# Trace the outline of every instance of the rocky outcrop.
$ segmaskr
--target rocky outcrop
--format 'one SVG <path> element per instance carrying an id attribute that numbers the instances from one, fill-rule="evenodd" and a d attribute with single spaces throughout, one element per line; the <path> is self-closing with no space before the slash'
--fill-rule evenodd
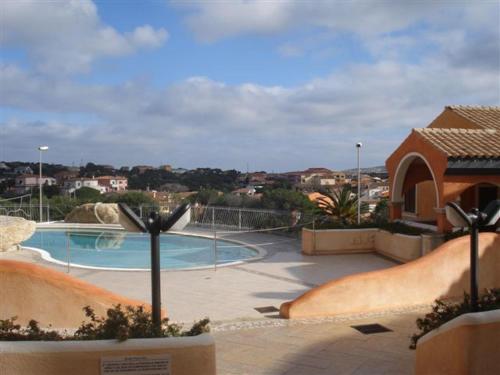
<path id="1" fill-rule="evenodd" d="M 84 204 L 73 209 L 65 218 L 65 222 L 72 223 L 83 223 L 106 224 L 119 224 L 119 212 L 117 204 L 91 203 L 87 204 Z"/>
<path id="2" fill-rule="evenodd" d="M 0 216 L 0 252 L 3 252 L 11 250 L 17 250 L 20 243 L 30 238 L 36 230 L 36 224 L 34 221 L 30 221 L 23 218 L 18 217 Z"/>

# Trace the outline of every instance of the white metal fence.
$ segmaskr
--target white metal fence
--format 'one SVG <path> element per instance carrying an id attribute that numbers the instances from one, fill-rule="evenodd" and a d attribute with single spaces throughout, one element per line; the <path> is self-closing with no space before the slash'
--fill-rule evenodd
<path id="1" fill-rule="evenodd" d="M 193 205 L 191 208 L 191 218 L 190 225 L 210 229 L 236 230 L 236 231 L 256 229 L 260 229 L 293 226 L 299 222 L 301 218 L 300 212 L 287 211 L 210 206 Z M 40 211 L 38 205 L 12 203 L 0 205 L 0 216 L 12 216 L 21 217 L 39 222 L 58 221 L 64 220 L 64 218 L 73 208 L 72 206 L 42 205 L 42 217 L 40 217 Z M 144 219 L 148 217 L 151 212 L 156 211 L 162 214 L 169 214 L 176 206 L 160 206 L 142 205 L 132 208 L 140 217 Z"/>

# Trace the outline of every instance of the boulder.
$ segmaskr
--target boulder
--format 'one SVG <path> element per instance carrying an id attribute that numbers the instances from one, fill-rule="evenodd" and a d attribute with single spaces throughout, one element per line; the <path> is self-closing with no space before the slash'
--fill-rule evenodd
<path id="1" fill-rule="evenodd" d="M 119 224 L 119 212 L 117 204 L 91 203 L 87 204 L 84 204 L 73 209 L 65 218 L 65 222 L 72 223 L 84 223 L 107 224 Z"/>
<path id="2" fill-rule="evenodd" d="M 17 250 L 20 243 L 30 238 L 36 230 L 36 224 L 34 221 L 30 221 L 23 218 L 18 217 L 0 216 L 0 252 L 3 252 L 13 250 Z"/>

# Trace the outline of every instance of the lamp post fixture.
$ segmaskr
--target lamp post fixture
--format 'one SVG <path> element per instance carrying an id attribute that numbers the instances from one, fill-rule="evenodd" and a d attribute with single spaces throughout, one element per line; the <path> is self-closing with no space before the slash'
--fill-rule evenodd
<path id="1" fill-rule="evenodd" d="M 360 170 L 360 150 L 362 146 L 362 145 L 361 141 L 356 144 L 357 154 L 357 194 L 358 198 L 357 205 L 357 223 L 360 224 L 361 218 L 361 212 L 360 207 L 361 203 L 360 198 L 361 200 L 361 186 L 360 175 L 361 177 Z"/>
<path id="2" fill-rule="evenodd" d="M 498 221 L 500 223 L 500 199 L 491 201 L 481 213 L 478 208 L 473 208 L 469 213 L 465 213 L 459 205 L 453 202 L 446 203 L 445 208 L 446 216 L 448 220 L 453 226 L 463 228 L 469 228 L 470 232 L 470 294 L 471 312 L 478 312 L 479 288 L 479 258 L 478 254 L 479 230 L 483 228 L 490 228 L 495 233 Z"/>
<path id="3" fill-rule="evenodd" d="M 124 203 L 118 203 L 119 213 L 119 222 L 127 231 L 147 233 L 150 233 L 151 265 L 151 282 L 152 304 L 152 321 L 158 334 L 161 330 L 161 307 L 160 252 L 160 234 L 171 229 L 180 230 L 184 228 L 190 221 L 190 205 L 185 203 L 175 209 L 168 217 L 164 217 L 156 212 L 152 212 L 146 220 L 143 220 L 139 217 Z"/>
<path id="4" fill-rule="evenodd" d="M 46 151 L 50 148 L 47 146 L 40 146 L 38 147 L 39 153 L 39 221 L 42 222 L 42 172 L 42 151 Z"/>

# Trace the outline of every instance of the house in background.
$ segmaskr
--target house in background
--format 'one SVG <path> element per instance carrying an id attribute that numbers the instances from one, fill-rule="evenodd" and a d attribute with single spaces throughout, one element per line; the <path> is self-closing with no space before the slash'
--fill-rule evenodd
<path id="1" fill-rule="evenodd" d="M 28 166 L 19 166 L 14 169 L 14 174 L 29 175 L 35 174 L 32 168 Z"/>
<path id="2" fill-rule="evenodd" d="M 98 180 L 94 178 L 69 178 L 64 181 L 62 187 L 62 191 L 67 194 L 71 194 L 83 187 L 91 188 L 100 192 L 101 194 L 106 192 L 106 187 L 100 186 Z"/>
<path id="3" fill-rule="evenodd" d="M 38 175 L 30 174 L 26 174 L 15 177 L 15 186 L 14 191 L 19 194 L 25 193 L 30 191 L 34 188 L 38 188 L 40 184 L 47 186 L 51 186 L 56 184 L 56 180 L 51 177 L 42 176 L 41 179 Z"/>
<path id="4" fill-rule="evenodd" d="M 390 214 L 392 220 L 403 219 L 435 225 L 439 232 L 451 230 L 451 226 L 446 219 L 444 207 L 447 202 L 457 202 L 466 212 L 474 207 L 483 208 L 491 201 L 500 197 L 500 107 L 480 106 L 447 106 L 444 110 L 427 128 L 413 129 L 411 133 L 386 161 L 389 176 L 390 194 Z"/>
<path id="5" fill-rule="evenodd" d="M 101 177 L 97 177 L 98 182 L 100 186 L 104 187 L 106 190 L 106 192 L 118 192 L 127 190 L 128 186 L 128 180 L 126 177 L 118 176 L 99 176 Z"/>

